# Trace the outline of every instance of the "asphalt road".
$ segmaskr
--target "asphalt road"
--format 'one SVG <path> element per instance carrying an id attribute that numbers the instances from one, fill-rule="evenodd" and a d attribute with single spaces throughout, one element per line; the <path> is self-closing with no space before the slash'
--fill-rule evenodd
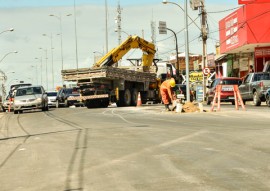
<path id="1" fill-rule="evenodd" d="M 12 113 L 0 113 L 0 191 L 57 191 L 61 190 L 108 191 L 216 191 L 248 190 L 253 191 L 270 191 L 270 134 L 269 115 L 270 109 L 266 106 L 256 107 L 247 105 L 247 110 L 235 110 L 233 105 L 223 104 L 220 112 L 186 113 L 163 112 L 163 106 L 159 105 L 123 108 L 114 107 L 103 109 L 71 108 L 52 109 L 47 112 L 27 112 L 16 115 Z M 209 106 L 204 106 L 205 110 L 209 111 Z"/>

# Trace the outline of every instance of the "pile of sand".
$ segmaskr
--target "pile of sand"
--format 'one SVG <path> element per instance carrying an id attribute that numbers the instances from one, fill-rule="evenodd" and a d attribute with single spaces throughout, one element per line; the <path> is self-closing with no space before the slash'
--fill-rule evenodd
<path id="1" fill-rule="evenodd" d="M 200 110 L 198 106 L 198 103 L 188 102 L 186 103 L 182 106 L 182 112 L 190 113 L 191 112 L 200 112 Z"/>

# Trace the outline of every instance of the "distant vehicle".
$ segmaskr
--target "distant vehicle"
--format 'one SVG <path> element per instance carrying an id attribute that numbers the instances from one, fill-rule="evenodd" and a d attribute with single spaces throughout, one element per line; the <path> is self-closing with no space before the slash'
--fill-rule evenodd
<path id="1" fill-rule="evenodd" d="M 10 100 L 10 96 L 8 95 L 5 100 L 3 100 L 1 107 L 2 107 L 2 111 L 5 112 L 9 110 L 9 105 L 10 107 L 10 111 L 13 111 L 13 101 Z"/>
<path id="2" fill-rule="evenodd" d="M 75 87 L 71 88 L 62 88 L 58 91 L 56 99 L 56 107 L 58 108 L 64 106 L 62 107 L 67 107 L 75 105 L 76 106 L 82 106 L 83 104 L 80 100 L 80 96 L 79 89 Z"/>
<path id="3" fill-rule="evenodd" d="M 56 107 L 56 102 L 57 92 L 55 91 L 49 91 L 48 93 L 47 91 L 48 102 L 48 106 L 51 107 Z"/>
<path id="4" fill-rule="evenodd" d="M 207 106 L 208 105 L 210 105 L 214 98 L 215 93 L 217 84 L 218 85 L 223 85 L 222 88 L 220 96 L 221 98 L 221 102 L 230 102 L 234 105 L 235 103 L 233 86 L 230 85 L 237 85 L 239 86 L 242 82 L 241 78 L 233 77 L 220 77 L 222 78 L 218 78 L 214 79 L 211 85 L 207 86 L 208 90 L 206 93 Z M 229 86 L 226 86 L 227 85 Z"/>
<path id="5" fill-rule="evenodd" d="M 20 87 L 29 86 L 33 85 L 30 83 L 21 83 L 17 84 L 12 84 L 10 87 L 9 95 L 12 97 L 13 97 L 14 91 L 18 89 Z"/>
<path id="6" fill-rule="evenodd" d="M 40 109 L 43 111 L 47 111 L 48 109 L 48 99 L 47 94 L 42 86 L 27 86 L 25 87 L 19 87 L 16 92 L 14 98 L 14 114 L 22 113 L 25 110 L 29 110 Z"/>

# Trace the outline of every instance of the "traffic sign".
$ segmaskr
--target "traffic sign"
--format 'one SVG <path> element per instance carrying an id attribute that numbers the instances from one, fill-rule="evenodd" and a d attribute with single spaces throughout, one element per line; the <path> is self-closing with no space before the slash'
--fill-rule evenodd
<path id="1" fill-rule="evenodd" d="M 159 34 L 167 34 L 167 31 L 166 22 L 162 21 L 159 21 Z"/>
<path id="2" fill-rule="evenodd" d="M 203 71 L 204 75 L 209 75 L 210 73 L 210 69 L 208 68 L 204 68 Z"/>

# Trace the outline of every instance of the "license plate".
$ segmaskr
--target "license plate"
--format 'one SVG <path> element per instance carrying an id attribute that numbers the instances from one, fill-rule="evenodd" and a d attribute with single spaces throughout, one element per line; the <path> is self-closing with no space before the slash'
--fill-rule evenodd
<path id="1" fill-rule="evenodd" d="M 232 99 L 233 101 L 234 97 L 228 97 L 228 99 Z"/>
<path id="2" fill-rule="evenodd" d="M 233 87 L 231 86 L 222 86 L 222 91 L 233 91 Z"/>

